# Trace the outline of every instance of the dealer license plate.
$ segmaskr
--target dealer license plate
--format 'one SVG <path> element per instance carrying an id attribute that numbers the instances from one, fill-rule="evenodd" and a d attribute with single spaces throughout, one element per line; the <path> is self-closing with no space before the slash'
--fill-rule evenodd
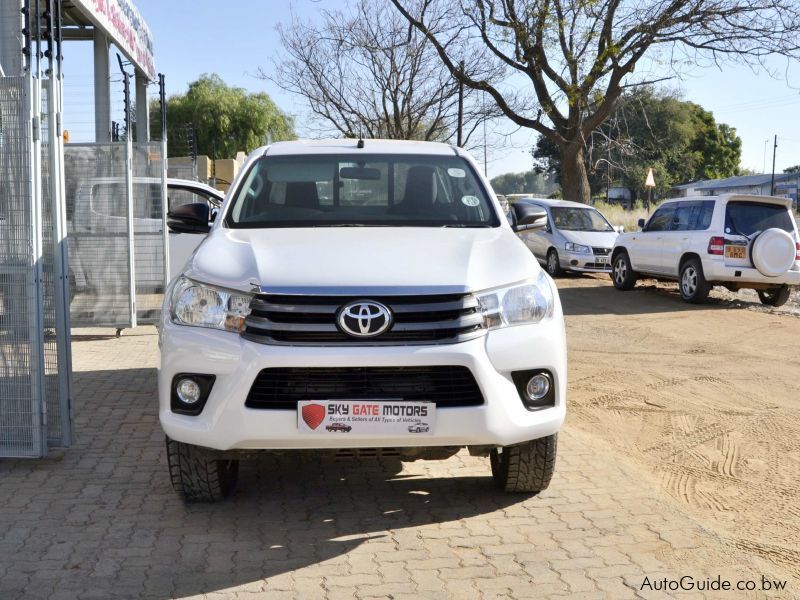
<path id="1" fill-rule="evenodd" d="M 436 405 L 432 402 L 382 401 L 361 400 L 308 400 L 298 402 L 297 409 L 298 430 L 303 433 L 317 433 L 329 435 L 408 435 L 433 434 L 436 415 Z"/>
<path id="2" fill-rule="evenodd" d="M 727 258 L 742 259 L 746 258 L 746 246 L 725 245 L 725 255 Z"/>

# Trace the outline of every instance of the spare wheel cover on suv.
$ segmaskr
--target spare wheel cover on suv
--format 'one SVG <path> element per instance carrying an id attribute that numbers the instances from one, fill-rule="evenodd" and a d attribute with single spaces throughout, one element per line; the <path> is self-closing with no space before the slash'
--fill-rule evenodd
<path id="1" fill-rule="evenodd" d="M 765 276 L 775 277 L 783 274 L 791 268 L 795 261 L 796 253 L 795 241 L 786 231 L 776 228 L 770 228 L 758 235 L 753 242 L 751 254 L 754 266 Z"/>

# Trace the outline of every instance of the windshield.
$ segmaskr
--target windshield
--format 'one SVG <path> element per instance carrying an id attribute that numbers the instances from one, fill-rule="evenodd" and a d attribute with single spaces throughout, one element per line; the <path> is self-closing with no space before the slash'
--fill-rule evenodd
<path id="1" fill-rule="evenodd" d="M 778 228 L 793 234 L 794 229 L 789 211 L 785 206 L 771 203 L 741 202 L 728 202 L 726 210 L 725 232 L 750 236 L 757 232 L 772 228 Z"/>
<path id="2" fill-rule="evenodd" d="M 254 162 L 236 195 L 225 222 L 231 228 L 368 226 L 497 227 L 499 221 L 487 195 L 467 161 L 458 156 L 402 155 L 334 155 L 263 157 Z"/>
<path id="3" fill-rule="evenodd" d="M 552 207 L 551 211 L 553 222 L 556 228 L 561 230 L 576 231 L 599 232 L 606 232 L 613 231 L 613 227 L 606 220 L 597 210 L 590 208 Z"/>

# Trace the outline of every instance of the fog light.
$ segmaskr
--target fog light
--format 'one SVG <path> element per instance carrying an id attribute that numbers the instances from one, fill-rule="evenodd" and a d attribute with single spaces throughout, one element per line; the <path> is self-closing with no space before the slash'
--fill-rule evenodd
<path id="1" fill-rule="evenodd" d="M 550 391 L 551 385 L 550 377 L 544 373 L 539 373 L 530 378 L 526 386 L 526 393 L 529 399 L 535 402 L 539 401 L 546 397 Z"/>
<path id="2" fill-rule="evenodd" d="M 201 389 L 199 384 L 192 379 L 186 378 L 179 380 L 176 386 L 176 392 L 181 402 L 191 405 L 199 401 L 201 396 Z"/>

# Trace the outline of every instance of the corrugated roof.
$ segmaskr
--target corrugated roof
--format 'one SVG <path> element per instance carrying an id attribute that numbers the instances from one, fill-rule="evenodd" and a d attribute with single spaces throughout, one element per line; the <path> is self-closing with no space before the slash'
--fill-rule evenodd
<path id="1" fill-rule="evenodd" d="M 735 176 L 723 179 L 701 181 L 694 184 L 688 184 L 685 187 L 692 187 L 698 190 L 706 190 L 736 188 L 742 187 L 759 186 L 769 184 L 772 178 L 772 174 L 758 174 L 754 175 Z M 793 178 L 797 178 L 798 174 L 775 174 L 775 181 L 778 182 Z M 676 186 L 677 189 L 685 189 L 684 186 Z"/>

